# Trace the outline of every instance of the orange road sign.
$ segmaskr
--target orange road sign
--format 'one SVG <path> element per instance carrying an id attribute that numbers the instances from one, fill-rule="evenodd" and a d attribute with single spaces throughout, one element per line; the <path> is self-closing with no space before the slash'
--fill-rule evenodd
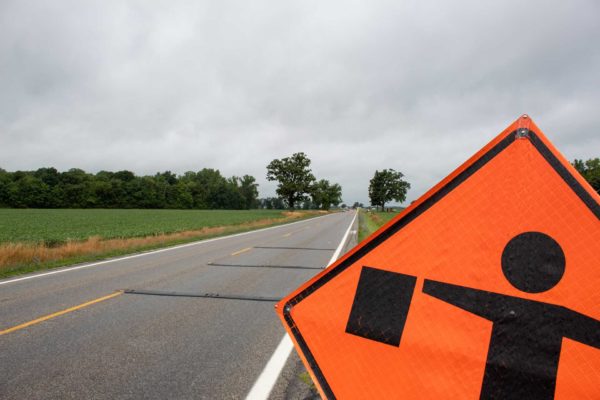
<path id="1" fill-rule="evenodd" d="M 331 266 L 283 299 L 276 309 L 322 396 L 331 399 L 600 399 L 600 197 L 555 148 L 528 116 L 522 116 L 490 143 L 394 219 Z"/>

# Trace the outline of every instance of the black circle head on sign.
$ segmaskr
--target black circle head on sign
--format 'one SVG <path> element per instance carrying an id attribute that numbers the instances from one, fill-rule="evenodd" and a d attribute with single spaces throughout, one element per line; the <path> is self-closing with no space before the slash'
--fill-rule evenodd
<path id="1" fill-rule="evenodd" d="M 519 290 L 530 293 L 539 293 L 553 288 L 562 278 L 565 268 L 565 256 L 560 245 L 551 237 L 541 232 L 524 232 L 511 239 L 505 247 L 502 254 L 501 263 L 503 272 L 508 281 Z"/>

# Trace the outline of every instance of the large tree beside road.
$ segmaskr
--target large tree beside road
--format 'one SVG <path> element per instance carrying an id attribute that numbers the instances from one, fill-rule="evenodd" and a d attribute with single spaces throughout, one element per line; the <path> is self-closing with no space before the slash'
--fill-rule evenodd
<path id="1" fill-rule="evenodd" d="M 330 210 L 331 205 L 338 206 L 342 201 L 342 187 L 338 184 L 330 184 L 328 180 L 322 179 L 313 185 L 311 192 L 312 202 L 315 207 L 324 209 L 325 210 Z"/>
<path id="2" fill-rule="evenodd" d="M 293 156 L 273 160 L 267 167 L 267 181 L 279 181 L 276 191 L 277 194 L 285 200 L 289 208 L 293 208 L 300 201 L 306 200 L 316 179 L 312 173 L 310 167 L 311 162 L 304 152 L 299 152 L 292 155 Z"/>
<path id="3" fill-rule="evenodd" d="M 393 200 L 399 202 L 403 202 L 406 198 L 406 194 L 411 184 L 402 179 L 404 175 L 400 172 L 393 169 L 385 169 L 381 171 L 376 170 L 374 176 L 370 181 L 369 190 L 369 196 L 372 206 L 381 206 L 382 212 L 385 208 L 385 204 Z"/>

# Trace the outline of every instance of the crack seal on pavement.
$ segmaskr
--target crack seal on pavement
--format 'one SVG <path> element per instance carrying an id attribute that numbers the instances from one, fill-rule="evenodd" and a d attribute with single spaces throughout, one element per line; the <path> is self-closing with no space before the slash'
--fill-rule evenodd
<path id="1" fill-rule="evenodd" d="M 286 269 L 310 269 L 321 270 L 321 267 L 301 266 L 296 266 L 274 265 L 250 265 L 236 264 L 232 264 L 216 263 L 210 262 L 206 264 L 209 266 L 229 267 L 252 268 L 263 268 Z"/>
<path id="2" fill-rule="evenodd" d="M 123 294 L 150 295 L 156 296 L 177 297 L 209 298 L 216 299 L 241 300 L 251 301 L 272 302 L 277 302 L 282 299 L 279 297 L 254 296 L 246 295 L 228 294 L 212 293 L 205 293 L 183 292 L 164 291 L 152 290 L 123 289 Z"/>
<path id="3" fill-rule="evenodd" d="M 278 247 L 260 246 L 256 246 L 253 248 L 258 249 L 275 249 L 280 250 L 278 249 L 285 250 L 304 250 L 323 251 L 333 251 L 337 249 L 323 248 L 316 248 L 296 247 Z"/>

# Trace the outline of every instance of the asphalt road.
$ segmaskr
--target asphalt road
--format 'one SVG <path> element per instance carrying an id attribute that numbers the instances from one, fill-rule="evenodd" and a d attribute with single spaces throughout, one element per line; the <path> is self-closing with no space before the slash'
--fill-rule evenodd
<path id="1" fill-rule="evenodd" d="M 345 212 L 251 233 L 193 244 L 29 279 L 0 281 L 0 399 L 244 399 L 285 333 L 274 311 L 274 298 L 280 298 L 320 271 L 330 260 L 354 217 L 354 212 Z M 310 387 L 299 378 L 303 370 L 294 352 L 271 394 L 271 398 L 303 399 L 311 396 Z M 186 296 L 161 296 L 153 294 L 114 293 L 124 289 L 147 292 L 167 292 Z M 250 299 L 231 299 L 188 296 L 193 294 L 246 297 Z M 355 244 L 355 235 L 350 235 L 344 250 Z M 51 318 L 30 325 L 26 324 L 46 316 Z"/>

